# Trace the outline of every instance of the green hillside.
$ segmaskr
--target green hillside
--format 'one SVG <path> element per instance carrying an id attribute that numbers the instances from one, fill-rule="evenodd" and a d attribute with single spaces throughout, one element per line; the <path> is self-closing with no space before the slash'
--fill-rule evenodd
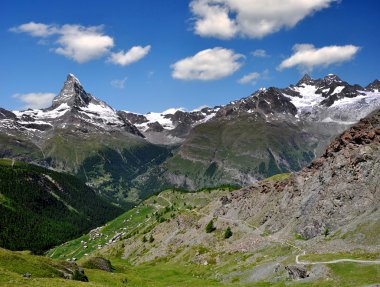
<path id="1" fill-rule="evenodd" d="M 292 246 L 313 246 L 315 242 L 288 238 L 285 244 L 272 239 L 263 231 L 254 229 L 248 222 L 230 220 L 222 216 L 215 215 L 214 219 L 216 230 L 210 233 L 206 232 L 205 227 L 215 207 L 215 199 L 230 195 L 231 191 L 223 189 L 193 193 L 187 193 L 168 190 L 163 192 L 158 196 L 153 196 L 137 207 L 127 212 L 91 233 L 63 244 L 49 251 L 46 255 L 57 260 L 70 260 L 77 257 L 79 265 L 84 264 L 90 257 L 101 256 L 110 260 L 115 270 L 111 273 L 87 268 L 85 272 L 93 286 L 135 286 L 270 286 L 364 286 L 376 283 L 380 280 L 380 264 L 361 264 L 349 262 L 312 266 L 306 266 L 311 278 L 300 280 L 290 279 L 283 266 L 295 265 L 295 257 L 301 252 Z M 308 254 L 299 258 L 311 262 L 345 258 L 375 260 L 379 259 L 379 253 L 359 249 L 345 252 Z M 245 239 L 249 242 L 262 241 L 263 245 L 254 252 L 239 250 L 230 251 L 228 246 L 237 245 Z M 340 237 L 339 230 L 328 239 L 319 239 L 322 245 L 328 244 L 336 236 Z M 223 236 L 227 226 L 231 227 L 233 233 L 231 238 L 227 239 Z M 189 239 L 189 233 L 195 233 L 200 240 Z M 261 280 L 251 280 L 251 275 L 262 276 Z M 110 239 L 120 234 L 122 235 L 110 243 Z M 280 271 L 275 271 L 275 266 L 281 266 Z M 272 181 L 279 180 L 272 177 Z"/>
<path id="2" fill-rule="evenodd" d="M 301 127 L 290 123 L 278 122 L 269 123 L 259 115 L 246 115 L 234 119 L 210 121 L 195 127 L 177 154 L 168 160 L 164 165 L 174 177 L 184 177 L 189 187 L 196 189 L 207 186 L 216 186 L 229 183 L 243 185 L 251 182 L 253 178 L 265 178 L 280 173 L 286 173 L 292 171 L 297 171 L 308 164 L 315 157 L 314 153 L 319 142 Z"/>
<path id="3" fill-rule="evenodd" d="M 0 246 L 12 250 L 31 250 L 35 252 L 40 252 L 77 236 L 117 216 L 123 210 L 108 203 L 82 182 L 75 177 L 64 173 L 60 173 L 37 166 L 25 163 L 2 159 L 0 163 L 0 212 L 2 219 L 0 223 Z"/>

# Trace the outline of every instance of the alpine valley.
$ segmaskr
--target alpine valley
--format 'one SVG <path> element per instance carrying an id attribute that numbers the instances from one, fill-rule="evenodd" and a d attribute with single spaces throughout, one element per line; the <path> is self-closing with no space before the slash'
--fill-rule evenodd
<path id="1" fill-rule="evenodd" d="M 223 105 L 191 111 L 173 108 L 161 113 L 139 114 L 124 110 L 117 111 L 107 104 L 88 93 L 74 75 L 70 74 L 49 108 L 20 111 L 0 110 L 0 207 L 2 218 L 0 222 L 0 247 L 8 249 L 0 249 L 0 286 L 376 286 L 380 281 L 380 188 L 380 81 L 376 80 L 365 87 L 348 83 L 332 73 L 318 80 L 306 75 L 295 84 L 284 88 L 263 88 L 246 97 Z"/>
<path id="2" fill-rule="evenodd" d="M 338 134 L 380 106 L 380 81 L 377 80 L 365 87 L 350 84 L 331 74 L 321 79 L 313 80 L 307 74 L 295 85 L 283 88 L 260 89 L 248 97 L 215 107 L 188 112 L 182 109 L 170 109 L 162 113 L 150 113 L 143 115 L 125 111 L 116 111 L 106 103 L 86 92 L 77 78 L 69 73 L 60 93 L 54 99 L 50 108 L 39 110 L 13 111 L 0 110 L 0 156 L 33 163 L 73 174 L 112 202 L 127 209 L 149 196 L 166 188 L 180 188 L 193 191 L 203 188 L 225 185 L 244 186 L 275 174 L 296 171 L 307 165 L 316 157 L 320 156 L 329 142 Z"/>

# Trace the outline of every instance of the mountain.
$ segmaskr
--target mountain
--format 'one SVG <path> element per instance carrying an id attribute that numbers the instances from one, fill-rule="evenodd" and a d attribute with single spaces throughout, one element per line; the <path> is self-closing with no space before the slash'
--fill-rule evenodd
<path id="1" fill-rule="evenodd" d="M 60 93 L 54 98 L 52 106 L 46 109 L 36 110 L 17 111 L 13 112 L 2 109 L 0 113 L 0 134 L 1 142 L 0 156 L 36 163 L 52 168 L 72 173 L 94 188 L 100 191 L 112 201 L 126 207 L 134 205 L 139 199 L 148 196 L 150 191 L 148 187 L 141 191 L 136 191 L 135 185 L 139 184 L 137 177 L 149 172 L 171 155 L 171 148 L 158 146 L 147 142 L 137 128 L 128 121 L 122 113 L 116 111 L 104 102 L 97 99 L 85 91 L 78 79 L 74 75 L 69 74 Z"/>
<path id="2" fill-rule="evenodd" d="M 365 88 L 342 81 L 338 76 L 330 74 L 323 78 L 315 80 L 306 75 L 295 85 L 284 88 L 271 87 L 267 89 L 261 89 L 246 98 L 215 108 L 213 116 L 205 122 L 195 124 L 175 155 L 164 163 L 168 180 L 174 184 L 192 189 L 229 183 L 243 185 L 252 183 L 260 179 L 279 173 L 297 171 L 308 164 L 317 156 L 321 155 L 327 144 L 338 134 L 367 115 L 374 110 L 380 107 L 380 94 L 376 88 L 378 80 Z"/>
<path id="3" fill-rule="evenodd" d="M 77 236 L 115 217 L 121 213 L 122 209 L 112 205 L 75 177 L 64 173 L 60 173 L 34 165 L 4 159 L 0 161 L 0 210 L 2 217 L 0 224 L 0 247 L 16 250 L 31 250 L 38 253 Z"/>
<path id="4" fill-rule="evenodd" d="M 258 90 L 248 97 L 224 105 L 187 112 L 182 109 L 170 109 L 161 113 L 138 114 L 125 111 L 117 111 L 104 102 L 87 93 L 77 78 L 69 73 L 61 91 L 48 109 L 16 111 L 0 110 L 0 157 L 13 158 L 72 173 L 119 205 L 129 208 L 148 196 L 165 188 L 176 187 L 194 190 L 201 188 L 230 184 L 242 186 L 275 174 L 300 170 L 321 154 L 332 138 L 380 106 L 379 81 L 374 81 L 365 88 L 358 85 L 352 85 L 331 74 L 321 79 L 313 79 L 306 74 L 297 84 L 284 88 L 272 87 Z"/>
<path id="5" fill-rule="evenodd" d="M 91 233 L 49 251 L 50 256 L 61 259 L 82 258 L 97 256 L 107 257 L 121 266 L 130 266 L 129 273 L 143 273 L 141 277 L 133 279 L 132 284 L 150 285 L 152 281 L 159 286 L 169 282 L 176 286 L 187 286 L 188 282 L 180 280 L 190 274 L 197 279 L 205 280 L 203 286 L 217 286 L 225 284 L 249 286 L 279 286 L 304 284 L 308 286 L 372 286 L 378 282 L 380 271 L 379 267 L 380 195 L 379 185 L 380 151 L 380 110 L 377 110 L 338 136 L 330 143 L 321 156 L 299 172 L 275 176 L 235 191 L 221 190 L 186 193 L 169 190 L 147 200 L 142 204 L 101 227 Z M 172 280 L 172 273 L 176 274 L 176 284 Z M 166 282 L 161 281 L 158 277 L 165 278 Z"/>
<path id="6" fill-rule="evenodd" d="M 178 109 L 172 108 L 160 113 L 151 112 L 145 115 L 132 113 L 133 112 L 122 111 L 121 113 L 144 134 L 149 141 L 160 144 L 177 144 L 182 142 L 188 135 L 191 129 L 196 125 L 206 122 L 215 116 L 218 109 L 218 107 L 212 108 L 205 107 L 201 109 L 187 112 L 183 109 Z"/>

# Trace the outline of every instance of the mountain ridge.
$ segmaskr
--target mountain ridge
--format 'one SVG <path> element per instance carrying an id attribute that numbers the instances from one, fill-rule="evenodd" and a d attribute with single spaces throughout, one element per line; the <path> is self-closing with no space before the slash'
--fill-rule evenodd
<path id="1" fill-rule="evenodd" d="M 125 111 L 118 111 L 85 91 L 79 80 L 74 75 L 69 74 L 60 92 L 55 98 L 51 107 L 43 110 L 30 110 L 18 112 L 0 110 L 0 131 L 3 138 L 3 156 L 29 161 L 73 173 L 91 186 L 110 196 L 116 202 L 131 206 L 146 196 L 166 187 L 186 188 L 192 190 L 226 184 L 245 185 L 275 174 L 299 170 L 320 154 L 331 139 L 349 126 L 380 106 L 379 81 L 375 81 L 364 88 L 357 85 L 351 85 L 332 74 L 320 79 L 313 79 L 307 74 L 295 85 L 284 88 L 271 87 L 267 89 L 260 89 L 249 96 L 224 105 L 187 112 L 180 109 L 170 109 L 162 113 L 137 114 Z"/>

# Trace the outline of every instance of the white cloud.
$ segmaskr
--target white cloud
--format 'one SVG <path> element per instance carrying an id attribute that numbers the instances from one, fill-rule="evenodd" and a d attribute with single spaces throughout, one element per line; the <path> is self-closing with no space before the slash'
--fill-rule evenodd
<path id="1" fill-rule="evenodd" d="M 253 72 L 243 76 L 240 80 L 239 78 L 238 83 L 243 84 L 247 84 L 249 83 L 256 84 L 256 80 L 260 78 L 261 74 L 257 72 Z"/>
<path id="2" fill-rule="evenodd" d="M 85 27 L 78 25 L 63 25 L 59 30 L 60 36 L 56 42 L 62 46 L 55 49 L 55 53 L 61 54 L 78 62 L 83 63 L 100 57 L 109 52 L 110 48 L 111 48 L 115 45 L 112 37 L 103 34 L 102 30 L 102 26 L 97 26 Z"/>
<path id="3" fill-rule="evenodd" d="M 269 57 L 269 56 L 266 51 L 266 50 L 261 49 L 257 49 L 257 50 L 251 52 L 251 53 L 254 57 L 263 58 Z"/>
<path id="4" fill-rule="evenodd" d="M 176 79 L 187 80 L 214 80 L 226 77 L 234 73 L 240 68 L 242 64 L 239 60 L 245 56 L 237 54 L 232 50 L 217 47 L 212 49 L 207 49 L 199 52 L 195 55 L 178 61 L 171 66 L 173 70 L 172 77 Z"/>
<path id="5" fill-rule="evenodd" d="M 144 47 L 140 46 L 136 46 L 132 47 L 128 52 L 121 51 L 117 53 L 112 53 L 108 61 L 114 64 L 116 64 L 124 66 L 131 64 L 138 61 L 144 57 L 148 54 L 151 48 L 151 46 L 149 45 Z"/>
<path id="6" fill-rule="evenodd" d="M 25 94 L 16 94 L 12 96 L 22 101 L 24 104 L 23 108 L 26 109 L 30 108 L 32 109 L 36 109 L 45 108 L 50 106 L 55 95 L 54 93 L 29 93 Z"/>
<path id="7" fill-rule="evenodd" d="M 45 38 L 51 36 L 56 36 L 56 43 L 59 47 L 51 49 L 56 53 L 63 55 L 76 61 L 79 63 L 83 63 L 100 57 L 109 52 L 110 49 L 114 46 L 114 42 L 113 38 L 103 33 L 103 26 L 91 26 L 87 27 L 79 25 L 70 25 L 68 24 L 61 26 L 48 25 L 41 23 L 30 22 L 10 29 L 10 31 L 20 33 L 27 33 L 32 36 Z M 43 43 L 49 43 L 44 40 Z"/>
<path id="8" fill-rule="evenodd" d="M 195 17 L 195 22 L 194 29 L 196 34 L 206 37 L 215 37 L 223 39 L 229 39 L 239 35 L 254 38 L 261 38 L 267 35 L 278 31 L 283 28 L 292 28 L 301 20 L 319 10 L 329 7 L 330 4 L 339 0 L 192 0 L 190 4 L 190 8 Z"/>
<path id="9" fill-rule="evenodd" d="M 333 64 L 338 64 L 352 59 L 360 49 L 359 47 L 353 45 L 339 46 L 328 46 L 320 48 L 316 48 L 311 44 L 296 44 L 293 48 L 293 55 L 286 59 L 279 65 L 277 69 L 280 70 L 297 66 L 298 67 L 303 70 L 311 71 L 314 67 L 319 66 L 327 67 Z"/>
<path id="10" fill-rule="evenodd" d="M 18 33 L 27 33 L 32 36 L 42 38 L 39 43 L 47 44 L 51 43 L 45 39 L 52 36 L 57 47 L 50 49 L 58 54 L 74 60 L 79 63 L 82 63 L 99 58 L 111 52 L 111 50 L 114 46 L 114 39 L 110 36 L 104 34 L 102 25 L 98 26 L 92 26 L 72 25 L 68 24 L 60 26 L 56 25 L 48 25 L 41 23 L 30 22 L 10 29 L 10 31 Z M 137 61 L 144 57 L 150 51 L 151 47 L 149 45 L 145 47 L 137 46 L 131 48 L 128 52 L 121 51 L 117 53 L 111 53 L 109 61 L 113 63 L 125 66 Z"/>
<path id="11" fill-rule="evenodd" d="M 126 77 L 120 80 L 116 79 L 111 81 L 111 85 L 116 88 L 123 89 L 124 89 L 125 85 L 125 81 L 126 82 L 128 78 Z"/>
<path id="12" fill-rule="evenodd" d="M 196 15 L 197 19 L 195 23 L 195 32 L 202 36 L 207 36 L 225 39 L 231 38 L 237 33 L 237 29 L 235 21 L 229 18 L 229 10 L 227 6 L 221 5 L 208 5 L 213 1 L 201 0 L 195 0 L 190 3 L 190 7 L 193 14 Z"/>
<path id="13" fill-rule="evenodd" d="M 23 24 L 17 27 L 14 27 L 10 28 L 10 31 L 18 33 L 28 33 L 33 36 L 38 37 L 46 37 L 54 34 L 57 33 L 57 28 L 51 25 L 41 24 L 43 23 L 28 22 L 30 23 Z"/>

